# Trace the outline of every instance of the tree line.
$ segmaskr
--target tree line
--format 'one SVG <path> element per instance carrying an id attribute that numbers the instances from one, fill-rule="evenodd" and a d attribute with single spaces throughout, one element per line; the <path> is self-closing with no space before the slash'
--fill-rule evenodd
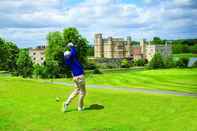
<path id="1" fill-rule="evenodd" d="M 37 65 L 33 64 L 31 57 L 30 58 L 28 49 L 19 49 L 15 43 L 0 38 L 0 70 L 8 71 L 17 76 L 28 77 L 32 77 L 32 76 L 44 78 L 70 77 L 71 75 L 69 71 L 68 67 L 65 66 L 64 61 L 63 52 L 65 51 L 66 45 L 70 42 L 74 43 L 76 47 L 78 54 L 78 58 L 85 68 L 89 68 L 96 67 L 91 65 L 91 64 L 87 62 L 87 56 L 94 56 L 94 47 L 88 44 L 89 43 L 86 38 L 82 37 L 82 36 L 76 28 L 69 27 L 62 30 L 64 31 L 49 32 L 47 36 L 47 41 L 48 45 L 45 52 L 45 61 L 43 65 Z M 164 44 L 167 42 L 172 45 L 173 53 L 197 53 L 197 39 L 189 40 L 163 40 L 158 37 L 154 37 L 150 44 Z M 156 66 L 164 65 L 163 62 L 157 62 L 162 59 L 156 55 L 153 60 L 150 64 Z M 136 61 L 133 65 L 144 65 L 145 61 Z M 172 59 L 167 59 L 165 65 L 172 66 Z M 123 67 L 127 67 L 128 62 L 123 61 L 122 63 Z M 185 62 L 180 62 L 181 64 Z"/>
<path id="2" fill-rule="evenodd" d="M 30 58 L 28 49 L 20 49 L 13 43 L 0 38 L 0 70 L 8 71 L 12 73 L 13 75 L 25 77 L 32 77 L 33 74 L 36 77 L 48 78 L 61 77 L 67 77 L 71 76 L 68 67 L 65 66 L 64 61 L 63 52 L 65 51 L 66 47 L 69 42 L 72 42 L 76 48 L 78 53 L 77 53 L 79 61 L 81 62 L 83 66 L 86 66 L 87 62 L 88 48 L 89 48 L 87 39 L 83 37 L 82 36 L 76 28 L 65 28 L 63 31 L 49 32 L 47 36 L 47 41 L 48 45 L 45 52 L 45 61 L 43 65 L 37 65 L 33 64 L 31 57 Z"/>
<path id="3" fill-rule="evenodd" d="M 171 40 L 164 40 L 166 39 L 162 40 L 162 39 L 158 37 L 154 37 L 152 41 L 151 40 L 151 44 L 162 44 L 160 45 L 167 43 L 172 45 L 172 51 L 174 54 L 187 53 L 191 53 L 196 54 L 197 52 L 197 39 L 187 39 Z"/>

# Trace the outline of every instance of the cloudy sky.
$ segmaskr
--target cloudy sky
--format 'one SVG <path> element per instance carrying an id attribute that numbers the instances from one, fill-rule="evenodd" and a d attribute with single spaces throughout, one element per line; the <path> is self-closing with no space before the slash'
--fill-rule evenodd
<path id="1" fill-rule="evenodd" d="M 66 27 L 77 27 L 81 34 L 84 36 L 93 44 L 94 33 L 100 32 L 104 34 L 104 36 L 122 36 L 120 37 L 131 36 L 135 40 L 139 40 L 142 38 L 151 39 L 155 36 L 158 36 L 164 39 L 193 38 L 197 38 L 197 0 L 33 0 L 0 0 L 0 37 L 2 37 L 15 42 L 20 47 L 34 47 L 46 43 L 46 37 L 48 32 L 53 31 L 60 31 Z"/>

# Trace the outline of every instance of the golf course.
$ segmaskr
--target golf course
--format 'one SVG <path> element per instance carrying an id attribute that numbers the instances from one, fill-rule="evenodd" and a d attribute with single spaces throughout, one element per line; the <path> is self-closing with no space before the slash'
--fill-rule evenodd
<path id="1" fill-rule="evenodd" d="M 197 68 L 193 69 L 172 69 L 150 70 L 140 70 L 105 72 L 99 75 L 87 74 L 87 89 L 88 93 L 85 100 L 85 110 L 79 113 L 76 108 L 77 102 L 76 98 L 66 113 L 61 112 L 62 103 L 67 97 L 73 89 L 73 87 L 59 84 L 50 84 L 50 80 L 30 79 L 25 79 L 18 77 L 13 77 L 3 74 L 0 75 L 0 130 L 3 131 L 66 131 L 176 131 L 197 131 L 197 122 L 197 97 L 187 96 L 180 96 L 164 94 L 149 94 L 142 92 L 129 92 L 126 90 L 120 90 L 92 88 L 88 85 L 97 85 L 104 86 L 109 85 L 115 88 L 121 87 L 128 88 L 137 88 L 165 90 L 171 90 L 179 92 L 197 93 Z M 71 79 L 56 79 L 52 81 L 62 82 L 71 83 Z M 60 98 L 60 101 L 56 101 L 56 97 Z"/>

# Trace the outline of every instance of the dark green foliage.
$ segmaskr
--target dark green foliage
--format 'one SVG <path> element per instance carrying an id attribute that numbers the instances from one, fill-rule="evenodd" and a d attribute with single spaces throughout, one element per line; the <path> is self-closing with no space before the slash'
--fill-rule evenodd
<path id="1" fill-rule="evenodd" d="M 174 62 L 172 57 L 170 56 L 166 58 L 164 58 L 164 62 L 165 68 L 170 68 L 175 67 L 175 62 Z"/>
<path id="2" fill-rule="evenodd" d="M 17 66 L 16 74 L 23 77 L 31 77 L 32 75 L 33 68 L 33 64 L 31 59 L 29 55 L 29 53 L 27 49 L 21 49 L 19 53 L 19 56 L 18 56 L 16 64 Z"/>
<path id="3" fill-rule="evenodd" d="M 171 45 L 172 43 L 172 49 L 174 54 L 183 53 L 197 53 L 197 40 L 195 39 L 191 39 L 191 40 L 189 39 L 187 40 L 176 40 L 172 41 Z"/>
<path id="4" fill-rule="evenodd" d="M 85 65 L 85 69 L 92 70 L 96 69 L 96 64 L 92 63 L 89 63 Z"/>
<path id="5" fill-rule="evenodd" d="M 7 56 L 6 54 L 7 58 L 6 56 L 5 70 L 12 72 L 14 72 L 16 69 L 16 62 L 19 51 L 18 47 L 13 43 L 11 42 L 6 42 L 6 52 Z"/>
<path id="6" fill-rule="evenodd" d="M 65 28 L 62 34 L 62 32 L 51 32 L 49 33 L 47 38 L 48 40 L 48 46 L 46 52 L 46 63 L 47 73 L 49 77 L 64 77 L 65 75 L 68 77 L 72 76 L 71 75 L 69 69 L 65 65 L 63 54 L 67 47 L 66 47 L 69 42 L 71 42 L 75 45 L 77 49 L 77 53 L 79 61 L 84 65 L 85 65 L 87 61 L 87 57 L 88 43 L 86 39 L 81 36 L 76 28 Z M 53 67 L 50 66 L 52 62 Z M 54 68 L 52 67 L 56 68 L 57 69 L 52 69 Z"/>
<path id="7" fill-rule="evenodd" d="M 121 62 L 121 68 L 129 68 L 130 66 L 130 64 L 128 60 L 127 59 L 123 59 Z"/>
<path id="8" fill-rule="evenodd" d="M 87 56 L 94 56 L 94 46 L 90 45 L 88 45 L 87 54 Z"/>
<path id="9" fill-rule="evenodd" d="M 149 62 L 148 67 L 148 68 L 153 69 L 164 68 L 165 66 L 164 61 L 161 55 L 162 54 L 156 53 L 153 57 L 151 61 Z"/>
<path id="10" fill-rule="evenodd" d="M 135 60 L 134 63 L 135 66 L 143 66 L 148 63 L 147 62 L 147 61 L 143 59 L 138 59 L 140 60 Z"/>
<path id="11" fill-rule="evenodd" d="M 197 44 L 194 45 L 189 47 L 190 52 L 194 54 L 197 54 Z"/>
<path id="12" fill-rule="evenodd" d="M 154 37 L 152 41 L 150 42 L 153 44 L 157 44 L 162 45 L 160 44 L 165 44 L 165 40 L 162 40 L 162 39 L 158 37 Z"/>
<path id="13" fill-rule="evenodd" d="M 197 61 L 195 61 L 192 66 L 193 67 L 195 67 L 196 69 L 197 65 Z"/>
<path id="14" fill-rule="evenodd" d="M 45 71 L 46 75 L 47 73 L 47 78 L 54 78 L 59 77 L 60 69 L 57 61 L 52 60 L 48 60 L 45 66 L 46 70 L 45 68 L 46 73 Z"/>
<path id="15" fill-rule="evenodd" d="M 79 60 L 83 65 L 87 64 L 87 59 L 88 47 L 88 43 L 87 39 L 81 36 L 76 28 L 68 28 L 64 29 L 63 35 L 65 44 L 66 44 L 65 46 L 70 42 L 71 42 L 76 46 L 77 50 L 77 55 Z"/>
<path id="16" fill-rule="evenodd" d="M 189 59 L 184 57 L 180 58 L 176 63 L 176 67 L 181 68 L 186 68 L 188 65 Z"/>
<path id="17" fill-rule="evenodd" d="M 33 75 L 37 78 L 48 78 L 47 70 L 46 66 L 37 64 L 35 65 L 34 66 Z"/>
<path id="18" fill-rule="evenodd" d="M 102 74 L 102 72 L 97 68 L 93 70 L 93 74 Z"/>
<path id="19" fill-rule="evenodd" d="M 16 61 L 19 50 L 15 44 L 11 42 L 7 41 L 4 40 L 0 38 L 0 68 L 1 70 L 5 70 L 10 72 L 14 72 L 16 69 Z"/>

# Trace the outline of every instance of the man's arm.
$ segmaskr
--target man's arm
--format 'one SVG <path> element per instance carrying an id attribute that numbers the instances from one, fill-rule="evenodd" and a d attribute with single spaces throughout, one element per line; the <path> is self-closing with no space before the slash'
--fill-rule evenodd
<path id="1" fill-rule="evenodd" d="M 76 48 L 75 47 L 71 47 L 71 55 L 69 56 L 74 57 L 78 54 L 77 53 Z"/>

